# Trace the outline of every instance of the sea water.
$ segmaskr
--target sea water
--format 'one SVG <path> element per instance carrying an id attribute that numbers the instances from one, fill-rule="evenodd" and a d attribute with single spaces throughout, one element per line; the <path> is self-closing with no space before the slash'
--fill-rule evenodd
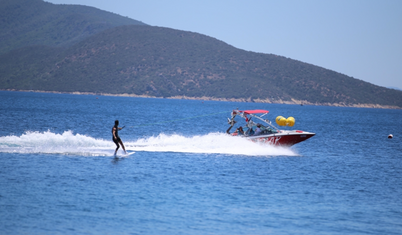
<path id="1" fill-rule="evenodd" d="M 143 98 L 0 91 L 0 234 L 402 234 L 402 111 L 398 110 L 289 105 Z M 271 111 L 266 117 L 273 121 L 280 115 L 286 117 L 293 116 L 296 120 L 295 126 L 287 129 L 296 129 L 317 133 L 313 138 L 288 148 L 261 145 L 225 134 L 231 110 L 236 109 L 265 109 Z M 111 130 L 117 118 L 124 127 L 119 133 L 130 155 L 126 156 L 121 149 L 115 159 Z M 388 139 L 390 133 L 395 137 Z"/>

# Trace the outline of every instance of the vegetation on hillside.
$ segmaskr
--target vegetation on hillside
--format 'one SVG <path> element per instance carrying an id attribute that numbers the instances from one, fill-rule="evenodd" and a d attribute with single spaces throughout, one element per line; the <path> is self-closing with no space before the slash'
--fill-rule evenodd
<path id="1" fill-rule="evenodd" d="M 249 100 L 261 100 L 268 99 L 272 102 L 296 100 L 303 100 L 310 103 L 342 103 L 346 105 L 359 104 L 371 104 L 390 105 L 402 107 L 402 92 L 373 85 L 335 72 L 280 56 L 243 51 L 212 38 L 199 34 L 158 27 L 132 25 L 113 28 L 95 35 L 67 49 L 42 47 L 29 47 L 11 52 L 0 57 L 1 70 L 3 75 L 0 81 L 0 86 L 4 89 L 23 89 L 71 92 L 75 91 L 118 94 L 123 93 L 164 97 L 178 96 L 199 97 L 231 98 Z"/>
<path id="2" fill-rule="evenodd" d="M 98 33 L 107 29 L 122 25 L 146 25 L 141 22 L 91 7 L 74 5 L 57 5 L 45 2 L 42 0 L 1 0 L 0 5 L 0 53 L 7 52 L 17 48 L 34 45 L 59 46 L 70 46 L 90 36 Z"/>

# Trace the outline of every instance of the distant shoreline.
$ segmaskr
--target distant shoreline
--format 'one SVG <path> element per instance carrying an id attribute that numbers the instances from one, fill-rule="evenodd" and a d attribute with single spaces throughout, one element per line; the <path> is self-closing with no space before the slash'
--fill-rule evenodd
<path id="1" fill-rule="evenodd" d="M 5 91 L 29 92 L 44 93 L 64 94 L 85 95 L 104 96 L 127 97 L 150 98 L 175 99 L 193 100 L 214 101 L 238 102 L 251 103 L 263 103 L 278 104 L 301 105 L 326 106 L 341 107 L 366 108 L 392 109 L 402 109 L 401 107 L 395 106 L 384 105 L 374 104 L 349 104 L 349 105 L 342 103 L 312 103 L 307 101 L 299 100 L 292 99 L 291 101 L 275 100 L 275 101 L 268 99 L 246 99 L 224 98 L 204 97 L 206 96 L 200 97 L 172 96 L 173 97 L 161 97 L 142 95 L 129 94 L 125 93 L 121 94 L 101 93 L 89 92 L 67 92 L 53 91 L 31 90 L 27 90 L 5 89 L 0 89 L 0 90 Z"/>

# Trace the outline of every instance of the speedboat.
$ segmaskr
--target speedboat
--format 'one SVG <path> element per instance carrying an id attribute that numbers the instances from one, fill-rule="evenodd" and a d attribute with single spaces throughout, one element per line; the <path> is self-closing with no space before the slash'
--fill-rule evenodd
<path id="1" fill-rule="evenodd" d="M 249 139 L 254 142 L 266 143 L 277 146 L 284 146 L 288 147 L 308 139 L 315 135 L 315 133 L 308 132 L 299 130 L 280 130 L 276 127 L 267 119 L 262 118 L 270 112 L 266 110 L 233 110 L 231 114 L 231 118 L 228 118 L 228 122 L 230 125 L 229 129 L 225 132 L 234 136 L 238 136 Z M 295 120 L 292 116 L 286 119 L 279 115 L 276 119 L 276 123 L 280 126 L 294 126 Z M 231 128 L 238 122 L 234 120 L 238 116 L 245 120 L 245 125 L 238 127 L 234 133 L 230 133 Z"/>

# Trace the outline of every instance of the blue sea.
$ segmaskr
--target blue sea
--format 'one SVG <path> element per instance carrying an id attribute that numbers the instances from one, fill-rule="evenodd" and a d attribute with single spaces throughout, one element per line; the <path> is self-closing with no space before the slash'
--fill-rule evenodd
<path id="1" fill-rule="evenodd" d="M 0 234 L 402 234 L 402 110 L 290 105 L 166 99 L 0 91 Z M 266 117 L 274 122 L 276 116 L 295 117 L 295 126 L 283 128 L 302 130 L 317 133 L 314 137 L 288 148 L 272 147 L 225 135 L 231 111 L 235 109 L 265 109 L 271 111 Z M 125 155 L 121 149 L 115 159 L 111 130 L 117 118 L 124 127 L 119 134 L 130 155 Z M 386 138 L 393 133 L 393 139 Z"/>

